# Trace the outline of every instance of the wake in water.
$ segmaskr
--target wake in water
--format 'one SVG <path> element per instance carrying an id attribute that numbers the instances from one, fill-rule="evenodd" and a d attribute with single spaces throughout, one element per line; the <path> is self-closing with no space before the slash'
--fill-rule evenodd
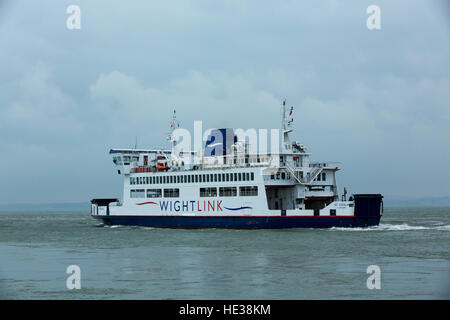
<path id="1" fill-rule="evenodd" d="M 129 229 L 147 230 L 153 230 L 157 228 L 145 226 L 135 226 L 117 225 L 107 225 L 102 223 L 102 224 L 95 225 L 95 227 L 102 227 L 112 229 L 120 228 Z"/>
<path id="2" fill-rule="evenodd" d="M 354 228 L 338 227 L 334 227 L 328 230 L 341 231 L 406 231 L 427 230 L 450 231 L 450 225 L 446 225 L 424 226 L 412 226 L 405 223 L 401 224 L 381 224 L 378 226 L 374 226 L 365 228 L 359 227 Z"/>
<path id="3" fill-rule="evenodd" d="M 437 222 L 430 226 L 413 226 L 406 223 L 398 224 L 381 224 L 378 226 L 373 226 L 364 228 L 362 227 L 333 227 L 326 230 L 333 231 L 408 231 L 429 230 L 446 231 L 450 231 L 450 225 L 445 225 L 441 222 Z M 109 225 L 99 224 L 94 227 L 103 227 L 112 229 L 119 228 L 125 228 L 145 230 L 152 230 L 159 229 L 154 227 L 140 226 Z M 199 229 L 199 231 L 205 230 L 209 229 Z"/>

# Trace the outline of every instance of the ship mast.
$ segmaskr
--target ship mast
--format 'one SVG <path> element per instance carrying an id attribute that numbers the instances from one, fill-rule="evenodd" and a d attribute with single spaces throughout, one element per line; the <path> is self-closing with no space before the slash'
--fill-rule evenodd
<path id="1" fill-rule="evenodd" d="M 172 147 L 175 147 L 175 138 L 173 135 L 174 130 L 180 126 L 179 122 L 176 118 L 176 111 L 174 108 L 173 113 L 172 119 L 170 122 L 170 131 L 169 129 L 167 140 L 171 141 L 172 145 Z"/>
<path id="2" fill-rule="evenodd" d="M 293 122 L 292 114 L 293 112 L 293 107 L 290 109 L 288 118 L 287 116 L 286 118 L 286 100 L 284 100 L 282 104 L 281 111 L 281 126 L 282 134 L 281 149 L 281 153 L 288 152 L 290 151 L 291 147 L 290 139 L 289 138 L 289 133 L 293 130 L 290 128 Z"/>

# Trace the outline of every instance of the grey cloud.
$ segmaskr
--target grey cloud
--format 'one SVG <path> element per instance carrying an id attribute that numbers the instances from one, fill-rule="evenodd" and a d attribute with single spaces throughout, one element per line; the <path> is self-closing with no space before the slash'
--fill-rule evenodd
<path id="1" fill-rule="evenodd" d="M 316 160 L 342 161 L 341 184 L 354 192 L 374 191 L 392 195 L 445 196 L 450 194 L 447 178 L 450 174 L 447 164 L 450 155 L 447 146 L 450 136 L 450 60 L 449 27 L 441 7 L 426 1 L 378 1 L 382 11 L 382 30 L 371 32 L 365 27 L 366 9 L 370 1 L 336 1 L 312 1 L 182 1 L 125 3 L 121 1 L 77 1 L 82 11 L 82 30 L 70 31 L 65 28 L 66 7 L 74 1 L 14 1 L 1 6 L 0 38 L 3 44 L 0 57 L 0 146 L 6 155 L 0 162 L 7 169 L 0 174 L 3 192 L 0 201 L 21 202 L 22 181 L 33 181 L 35 201 L 82 201 L 97 196 L 120 196 L 120 182 L 113 172 L 107 152 L 113 146 L 133 147 L 136 135 L 141 147 L 164 146 L 172 109 L 176 108 L 182 125 L 190 129 L 194 120 L 204 120 L 204 127 L 267 128 L 277 127 L 279 122 L 279 104 L 285 97 L 294 108 L 297 138 L 307 145 Z M 431 174 L 418 166 L 440 168 L 439 174 Z"/>

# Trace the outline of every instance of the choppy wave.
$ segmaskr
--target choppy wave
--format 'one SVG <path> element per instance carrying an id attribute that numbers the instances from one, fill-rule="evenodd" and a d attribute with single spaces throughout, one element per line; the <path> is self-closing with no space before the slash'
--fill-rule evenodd
<path id="1" fill-rule="evenodd" d="M 122 225 L 105 225 L 105 227 L 112 228 L 110 229 L 125 227 Z"/>
<path id="2" fill-rule="evenodd" d="M 114 225 L 98 224 L 100 225 L 96 225 L 96 227 L 103 227 L 112 229 L 119 228 L 124 228 L 144 230 L 153 230 L 158 228 L 146 226 L 136 226 L 118 225 Z"/>
<path id="3" fill-rule="evenodd" d="M 334 227 L 329 230 L 342 231 L 408 231 L 427 230 L 431 230 L 450 231 L 450 225 L 445 225 L 423 226 L 414 226 L 405 223 L 401 224 L 381 224 L 378 226 L 374 226 L 365 228 L 359 227 L 352 228 L 346 227 Z"/>
<path id="4" fill-rule="evenodd" d="M 143 230 L 154 230 L 158 228 L 146 226 L 139 226 L 138 229 Z"/>

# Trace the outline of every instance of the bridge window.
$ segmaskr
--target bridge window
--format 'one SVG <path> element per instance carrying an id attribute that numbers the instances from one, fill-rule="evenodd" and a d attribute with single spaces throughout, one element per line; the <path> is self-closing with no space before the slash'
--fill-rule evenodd
<path id="1" fill-rule="evenodd" d="M 322 181 L 326 181 L 326 173 L 324 172 L 322 172 Z"/>
<path id="2" fill-rule="evenodd" d="M 244 187 L 239 187 L 239 195 L 242 196 L 257 196 L 258 194 L 258 187 L 256 186 L 242 186 Z"/>
<path id="3" fill-rule="evenodd" d="M 215 187 L 208 187 L 206 188 L 200 188 L 200 197 L 216 197 L 217 195 L 217 188 Z"/>
<path id="4" fill-rule="evenodd" d="M 254 181 L 254 172 L 252 172 L 250 173 L 251 179 L 250 177 L 251 181 Z"/>
<path id="5" fill-rule="evenodd" d="M 219 190 L 219 196 L 223 196 L 227 197 L 236 196 L 237 194 L 237 188 L 235 187 L 220 187 Z"/>
<path id="6" fill-rule="evenodd" d="M 113 157 L 113 162 L 117 165 L 122 165 L 122 158 L 119 156 L 115 157 Z"/>
<path id="7" fill-rule="evenodd" d="M 162 194 L 161 189 L 147 189 L 147 198 L 161 198 Z"/>

